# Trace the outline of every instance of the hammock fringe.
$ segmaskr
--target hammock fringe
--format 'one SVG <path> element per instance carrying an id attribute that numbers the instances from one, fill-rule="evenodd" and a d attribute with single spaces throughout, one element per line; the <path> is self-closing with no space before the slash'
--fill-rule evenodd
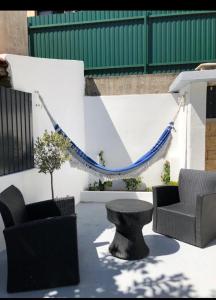
<path id="1" fill-rule="evenodd" d="M 70 163 L 71 167 L 74 167 L 80 170 L 87 172 L 96 177 L 97 177 L 103 181 L 109 180 L 110 181 L 120 179 L 127 179 L 138 176 L 142 173 L 157 161 L 162 158 L 166 156 L 172 137 L 170 136 L 167 142 L 161 150 L 161 151 L 156 154 L 151 160 L 142 165 L 143 166 L 134 171 L 129 173 L 118 175 L 120 174 L 110 175 L 106 175 L 98 172 L 93 169 L 88 167 L 89 166 L 83 163 L 82 163 L 74 158 L 74 156 L 70 153 L 71 158 Z"/>

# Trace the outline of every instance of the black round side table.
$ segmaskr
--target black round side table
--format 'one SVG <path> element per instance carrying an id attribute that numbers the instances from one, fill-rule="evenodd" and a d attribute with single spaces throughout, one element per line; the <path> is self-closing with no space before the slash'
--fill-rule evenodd
<path id="1" fill-rule="evenodd" d="M 118 200 L 113 200 L 106 203 L 107 216 L 108 220 L 116 225 L 116 230 L 114 238 L 112 242 L 109 247 L 109 250 L 112 255 L 119 258 L 127 260 L 135 260 L 143 258 L 147 256 L 149 252 L 149 249 L 146 244 L 142 233 L 142 229 L 144 225 L 152 221 L 153 205 L 150 203 L 145 201 L 134 199 L 116 199 Z"/>

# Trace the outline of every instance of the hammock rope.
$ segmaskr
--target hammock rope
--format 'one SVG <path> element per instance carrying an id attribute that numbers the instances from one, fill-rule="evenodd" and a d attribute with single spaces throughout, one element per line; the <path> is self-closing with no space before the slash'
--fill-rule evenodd
<path id="1" fill-rule="evenodd" d="M 122 179 L 134 177 L 139 175 L 153 163 L 166 154 L 169 145 L 172 137 L 171 133 L 174 128 L 174 124 L 179 112 L 182 105 L 182 101 L 180 101 L 178 109 L 173 119 L 165 129 L 153 147 L 137 160 L 133 163 L 123 168 L 108 168 L 98 163 L 86 154 L 71 140 L 54 119 L 48 109 L 42 97 L 38 91 L 35 91 L 39 98 L 43 107 L 45 110 L 56 132 L 61 135 L 68 139 L 70 143 L 70 147 L 68 150 L 71 157 L 70 164 L 74 167 L 88 172 L 96 176 L 100 177 L 101 180 L 107 180 Z"/>

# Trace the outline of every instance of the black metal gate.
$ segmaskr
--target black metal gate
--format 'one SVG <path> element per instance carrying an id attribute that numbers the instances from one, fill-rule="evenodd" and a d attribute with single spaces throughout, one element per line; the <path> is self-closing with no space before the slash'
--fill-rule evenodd
<path id="1" fill-rule="evenodd" d="M 24 92 L 3 87 L 0 87 L 0 175 L 5 175 L 29 169 L 34 167 L 33 146 L 33 139 L 32 116 L 32 94 Z"/>

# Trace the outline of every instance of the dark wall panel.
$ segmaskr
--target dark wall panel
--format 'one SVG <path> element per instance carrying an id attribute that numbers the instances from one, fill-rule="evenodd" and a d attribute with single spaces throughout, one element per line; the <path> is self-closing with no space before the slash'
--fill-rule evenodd
<path id="1" fill-rule="evenodd" d="M 32 94 L 2 87 L 0 87 L 0 175 L 5 175 L 32 168 L 34 167 L 33 150 L 33 141 L 32 118 Z"/>

